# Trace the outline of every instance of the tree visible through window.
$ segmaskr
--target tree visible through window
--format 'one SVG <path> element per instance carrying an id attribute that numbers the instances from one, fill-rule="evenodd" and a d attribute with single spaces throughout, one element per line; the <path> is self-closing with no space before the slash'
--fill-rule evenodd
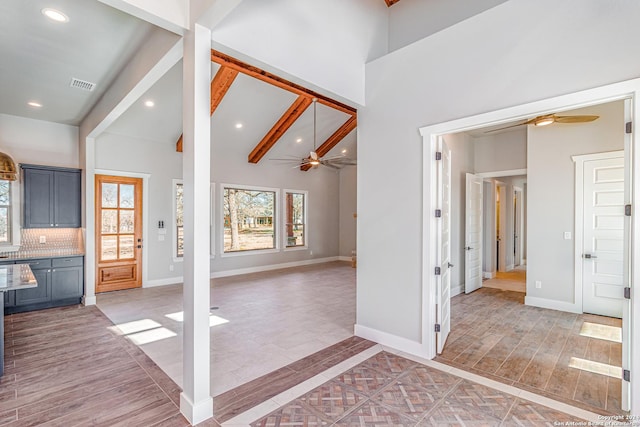
<path id="1" fill-rule="evenodd" d="M 9 243 L 11 242 L 11 193 L 10 195 L 11 185 L 10 181 L 4 180 L 0 180 L 0 244 Z"/>
<path id="2" fill-rule="evenodd" d="M 184 237 L 183 214 L 183 183 L 176 183 L 175 193 L 176 219 L 176 251 L 177 257 L 183 257 L 184 253 Z"/>
<path id="3" fill-rule="evenodd" d="M 275 191 L 266 191 L 231 188 L 224 188 L 224 252 L 230 252 L 267 249 L 272 249 L 276 247 L 274 214 L 275 216 L 275 203 L 276 195 Z"/>
<path id="4" fill-rule="evenodd" d="M 306 243 L 305 238 L 305 194 L 301 193 L 287 192 L 285 197 L 286 205 L 285 209 L 286 213 L 286 246 L 288 247 L 305 246 Z"/>

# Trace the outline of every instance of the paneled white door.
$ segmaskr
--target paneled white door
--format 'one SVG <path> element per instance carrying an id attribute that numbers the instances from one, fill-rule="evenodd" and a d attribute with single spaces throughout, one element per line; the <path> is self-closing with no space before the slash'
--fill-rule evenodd
<path id="1" fill-rule="evenodd" d="M 438 198 L 441 209 L 441 222 L 438 233 L 439 262 L 440 274 L 437 281 L 437 298 L 436 323 L 440 325 L 440 330 L 436 332 L 436 343 L 437 353 L 441 354 L 451 328 L 450 311 L 450 299 L 451 279 L 450 268 L 454 266 L 451 263 L 451 207 L 451 152 L 444 141 L 442 137 L 439 138 L 439 150 L 441 153 L 441 160 L 438 161 L 438 185 L 439 193 Z"/>
<path id="2" fill-rule="evenodd" d="M 624 157 L 584 161 L 583 232 L 582 268 L 583 272 L 583 312 L 606 316 L 621 318 L 624 298 L 623 266 L 624 236 L 624 180 L 625 176 Z"/>
<path id="3" fill-rule="evenodd" d="M 470 293 L 482 287 L 482 240 L 483 218 L 482 214 L 483 194 L 483 178 L 472 174 L 466 173 L 466 180 L 465 239 L 465 293 Z"/>

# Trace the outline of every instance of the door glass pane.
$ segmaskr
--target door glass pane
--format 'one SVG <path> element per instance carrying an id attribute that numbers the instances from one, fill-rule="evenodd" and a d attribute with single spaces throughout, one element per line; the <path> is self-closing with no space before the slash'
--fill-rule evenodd
<path id="1" fill-rule="evenodd" d="M 103 209 L 102 212 L 102 223 L 101 232 L 107 234 L 117 233 L 117 210 L 111 210 Z"/>
<path id="2" fill-rule="evenodd" d="M 120 259 L 130 259 L 134 258 L 134 235 L 120 235 L 119 237 L 120 241 L 120 245 L 119 256 Z"/>
<path id="3" fill-rule="evenodd" d="M 117 259 L 117 236 L 101 236 L 101 260 L 113 260 Z"/>
<path id="4" fill-rule="evenodd" d="M 117 190 L 118 185 L 110 183 L 102 183 L 102 208 L 117 208 Z"/>
<path id="5" fill-rule="evenodd" d="M 119 233 L 134 233 L 134 210 L 120 210 L 120 222 Z"/>
<path id="6" fill-rule="evenodd" d="M 128 184 L 120 184 L 120 208 L 134 208 L 134 185 Z"/>

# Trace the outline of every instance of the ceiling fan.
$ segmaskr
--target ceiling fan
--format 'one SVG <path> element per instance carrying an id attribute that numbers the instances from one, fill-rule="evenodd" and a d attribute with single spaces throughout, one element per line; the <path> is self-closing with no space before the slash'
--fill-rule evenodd
<path id="1" fill-rule="evenodd" d="M 596 120 L 600 117 L 596 115 L 572 115 L 560 116 L 553 114 L 536 116 L 535 118 L 516 124 L 496 129 L 485 131 L 485 133 L 489 133 L 520 126 L 533 124 L 535 126 L 544 126 L 556 123 L 582 123 L 591 122 Z"/>
<path id="2" fill-rule="evenodd" d="M 317 120 L 316 116 L 317 108 L 317 98 L 313 98 L 314 115 L 313 124 L 313 150 L 309 152 L 309 156 L 301 159 L 295 156 L 291 156 L 288 158 L 271 158 L 271 160 L 291 162 L 297 164 L 292 168 L 301 168 L 307 166 L 315 169 L 319 166 L 324 166 L 336 169 L 340 169 L 345 166 L 357 164 L 356 160 L 347 157 L 343 155 L 339 155 L 326 158 L 327 157 L 321 157 L 317 154 L 316 147 L 316 126 Z"/>

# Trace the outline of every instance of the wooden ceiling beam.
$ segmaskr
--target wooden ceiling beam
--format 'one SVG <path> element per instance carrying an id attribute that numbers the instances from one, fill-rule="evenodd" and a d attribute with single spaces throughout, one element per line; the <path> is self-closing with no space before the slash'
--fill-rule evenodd
<path id="1" fill-rule="evenodd" d="M 356 128 L 357 124 L 357 115 L 354 114 L 319 147 L 316 150 L 317 156 L 321 158 L 324 156 L 342 140 L 352 131 Z M 300 169 L 304 171 L 308 170 L 313 166 L 306 164 L 308 165 L 302 165 Z"/>
<path id="2" fill-rule="evenodd" d="M 390 7 L 394 4 L 400 1 L 401 0 L 385 0 L 386 3 L 388 7 Z"/>
<path id="3" fill-rule="evenodd" d="M 238 60 L 213 49 L 211 51 L 211 61 L 226 67 L 230 68 L 257 79 L 293 93 L 300 96 L 303 95 L 309 98 L 317 98 L 319 103 L 351 115 L 355 114 L 358 111 L 354 108 L 296 84 L 266 71 Z"/>
<path id="4" fill-rule="evenodd" d="M 221 66 L 212 80 L 211 85 L 210 115 L 212 116 L 231 86 L 233 82 L 238 74 L 238 71 L 229 67 Z M 183 146 L 183 138 L 182 134 L 176 144 L 176 151 L 182 152 Z"/>
<path id="5" fill-rule="evenodd" d="M 278 121 L 256 146 L 248 156 L 248 161 L 251 163 L 258 163 L 262 158 L 275 144 L 290 127 L 312 103 L 312 99 L 306 95 L 300 95 Z"/>

